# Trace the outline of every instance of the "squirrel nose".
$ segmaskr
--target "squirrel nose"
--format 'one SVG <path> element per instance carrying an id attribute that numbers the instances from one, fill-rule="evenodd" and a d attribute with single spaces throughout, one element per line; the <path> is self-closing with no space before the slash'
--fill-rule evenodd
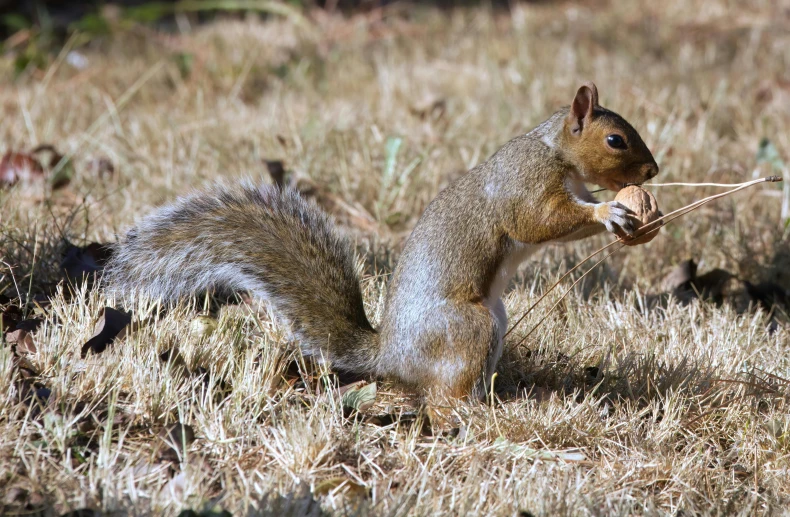
<path id="1" fill-rule="evenodd" d="M 647 179 L 651 179 L 657 175 L 659 171 L 659 168 L 655 161 L 653 161 L 648 163 L 643 166 L 643 172 L 646 178 Z"/>

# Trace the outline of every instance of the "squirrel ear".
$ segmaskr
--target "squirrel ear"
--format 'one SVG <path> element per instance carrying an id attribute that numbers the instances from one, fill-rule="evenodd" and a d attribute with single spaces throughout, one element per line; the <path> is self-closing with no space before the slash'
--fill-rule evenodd
<path id="1" fill-rule="evenodd" d="M 598 93 L 595 84 L 591 82 L 587 82 L 579 88 L 571 105 L 569 116 L 569 122 L 572 130 L 575 134 L 582 129 L 585 121 L 591 120 L 594 108 L 598 106 Z"/>

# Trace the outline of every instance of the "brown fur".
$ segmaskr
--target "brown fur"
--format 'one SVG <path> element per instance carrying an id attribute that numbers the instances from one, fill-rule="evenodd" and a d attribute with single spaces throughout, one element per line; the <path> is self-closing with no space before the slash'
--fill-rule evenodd
<path id="1" fill-rule="evenodd" d="M 527 134 L 512 139 L 490 158 L 447 187 L 430 204 L 410 236 L 390 282 L 384 316 L 378 333 L 371 328 L 364 312 L 350 247 L 338 236 L 324 214 L 293 192 L 268 187 L 219 190 L 188 198 L 145 219 L 119 247 L 111 271 L 112 282 L 123 291 L 140 290 L 168 299 L 211 287 L 245 288 L 267 298 L 291 325 L 308 353 L 321 354 L 342 369 L 391 378 L 425 391 L 439 391 L 450 396 L 483 396 L 500 355 L 506 319 L 500 297 L 519 262 L 539 245 L 554 241 L 572 240 L 621 227 L 629 234 L 633 229 L 626 209 L 617 202 L 597 203 L 584 187 L 586 181 L 617 191 L 626 183 L 641 183 L 658 173 L 656 162 L 636 131 L 620 116 L 599 106 L 596 86 L 589 82 L 580 88 L 570 105 Z M 627 144 L 627 149 L 612 149 L 606 137 L 617 133 Z"/>

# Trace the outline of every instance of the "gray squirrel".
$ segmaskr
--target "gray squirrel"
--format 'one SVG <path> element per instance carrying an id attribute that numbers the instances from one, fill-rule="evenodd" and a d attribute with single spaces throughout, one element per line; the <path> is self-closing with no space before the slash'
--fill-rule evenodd
<path id="1" fill-rule="evenodd" d="M 178 200 L 144 217 L 117 245 L 108 269 L 108 288 L 126 294 L 143 293 L 169 302 L 207 289 L 246 290 L 270 303 L 291 328 L 304 353 L 327 359 L 337 370 L 395 380 L 416 390 L 454 397 L 483 397 L 501 355 L 508 320 L 501 296 L 520 264 L 545 243 L 580 239 L 603 231 L 633 233 L 638 223 L 620 202 L 597 202 L 585 187 L 586 181 L 616 192 L 627 184 L 640 184 L 658 174 L 658 165 L 636 130 L 618 114 L 599 106 L 596 86 L 588 82 L 579 88 L 570 106 L 560 110 L 530 132 L 510 140 L 491 157 L 449 185 L 428 206 L 408 240 L 389 283 L 385 308 L 379 329 L 374 329 L 366 317 L 352 246 L 342 238 L 327 215 L 292 189 L 244 184 L 232 187 L 220 186 Z"/>

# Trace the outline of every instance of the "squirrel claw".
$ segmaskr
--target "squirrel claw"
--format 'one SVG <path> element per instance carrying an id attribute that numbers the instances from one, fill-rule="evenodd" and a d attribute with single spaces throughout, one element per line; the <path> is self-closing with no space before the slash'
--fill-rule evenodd
<path id="1" fill-rule="evenodd" d="M 627 207 L 616 201 L 610 201 L 612 202 L 602 203 L 596 208 L 596 214 L 598 221 L 604 225 L 609 232 L 617 234 L 625 233 L 630 239 L 636 230 L 632 217 L 632 213 Z"/>

